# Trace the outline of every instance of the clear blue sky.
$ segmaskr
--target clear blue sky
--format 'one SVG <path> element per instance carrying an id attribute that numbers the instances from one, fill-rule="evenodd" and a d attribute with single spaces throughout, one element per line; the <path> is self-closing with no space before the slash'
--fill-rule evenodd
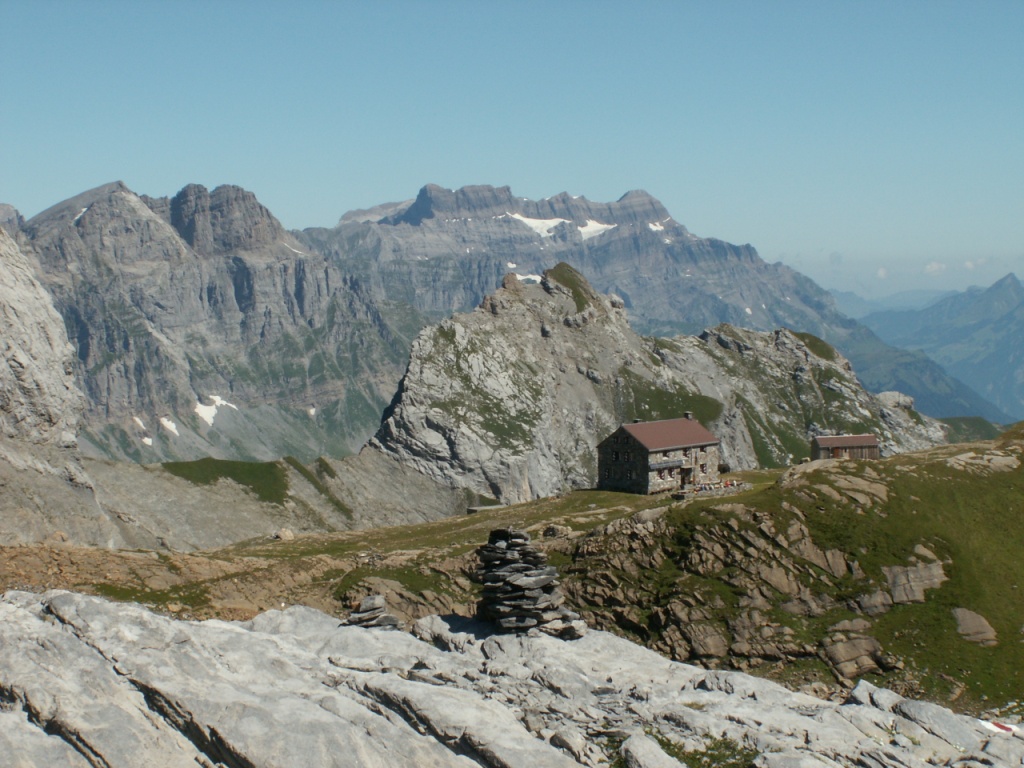
<path id="1" fill-rule="evenodd" d="M 120 178 L 139 194 L 172 195 L 186 183 L 237 184 L 253 191 L 287 227 L 332 226 L 345 210 L 413 197 L 424 183 L 510 185 L 517 195 L 539 199 L 564 190 L 596 200 L 614 200 L 630 189 L 647 189 L 695 234 L 755 245 L 767 261 L 782 260 L 826 285 L 877 295 L 913 287 L 960 287 L 991 282 L 1011 270 L 1024 279 L 1024 2 L 1017 0 L 810 2 L 348 2 L 203 2 L 0 0 L 0 198 L 29 216 L 88 188 Z"/>

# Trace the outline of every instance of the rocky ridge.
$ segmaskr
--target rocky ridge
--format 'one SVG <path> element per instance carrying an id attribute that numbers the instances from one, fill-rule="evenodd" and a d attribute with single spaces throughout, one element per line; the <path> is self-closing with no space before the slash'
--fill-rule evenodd
<path id="1" fill-rule="evenodd" d="M 511 503 L 595 485 L 595 445 L 624 420 L 674 418 L 690 410 L 722 439 L 724 460 L 734 469 L 791 463 L 807 453 L 809 436 L 833 430 L 877 432 L 888 453 L 943 443 L 942 426 L 896 405 L 898 399 L 880 400 L 863 390 L 849 363 L 820 339 L 783 330 L 763 334 L 722 325 L 697 337 L 649 339 L 638 336 L 629 325 L 622 299 L 597 293 L 578 272 L 564 264 L 545 272 L 538 285 L 507 274 L 501 289 L 485 299 L 474 313 L 457 315 L 422 332 L 413 345 L 409 366 L 382 424 L 366 450 L 382 452 L 440 482 Z"/>
<path id="2" fill-rule="evenodd" d="M 764 767 L 869 765 L 881 768 L 1018 764 L 1024 761 L 1024 742 L 1015 726 L 980 721 L 861 682 L 841 704 L 787 691 L 777 685 L 736 672 L 711 671 L 676 663 L 606 633 L 593 631 L 575 642 L 539 636 L 490 635 L 485 626 L 431 616 L 416 623 L 415 635 L 341 626 L 336 618 L 302 607 L 265 613 L 246 623 L 175 621 L 130 605 L 117 605 L 63 591 L 37 595 L 9 591 L 0 600 L 0 721 L 0 744 L 17 765 L 118 766 L 253 765 L 382 765 L 530 767 L 606 764 L 612 758 L 643 768 L 683 765 L 678 759 L 715 755 Z"/>

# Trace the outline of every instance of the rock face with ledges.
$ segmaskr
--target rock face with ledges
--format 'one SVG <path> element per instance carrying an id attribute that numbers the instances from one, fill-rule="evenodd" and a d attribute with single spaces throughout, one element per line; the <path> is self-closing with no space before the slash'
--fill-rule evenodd
<path id="1" fill-rule="evenodd" d="M 1024 756 L 1024 740 L 932 704 L 909 700 L 862 682 L 843 704 L 819 700 L 737 672 L 710 671 L 673 662 L 607 633 L 593 632 L 574 642 L 546 636 L 490 635 L 481 624 L 428 617 L 417 622 L 414 634 L 339 626 L 339 620 L 305 607 L 269 612 L 245 623 L 173 621 L 132 605 L 118 605 L 62 591 L 37 595 L 13 592 L 0 597 L 0 695 L 6 703 L 0 714 L 0 748 L 26 765 L 183 766 L 193 765 L 448 766 L 517 768 L 597 766 L 620 758 L 644 765 L 672 765 L 662 746 L 684 756 L 726 747 L 763 767 L 868 765 L 880 768 L 1019 764 Z"/>
<path id="2" fill-rule="evenodd" d="M 45 290 L 32 274 L 30 261 L 6 233 L 0 228 L 0 349 L 4 358 L 0 366 L 0 542 L 32 542 L 58 533 L 94 544 L 113 545 L 123 543 L 114 526 L 97 505 L 91 480 L 83 468 L 74 437 L 84 405 L 83 395 L 74 383 L 72 361 L 73 351 L 60 318 Z"/>
<path id="3" fill-rule="evenodd" d="M 60 317 L 54 309 L 49 296 L 32 273 L 29 263 L 16 244 L 4 231 L 0 229 L 0 347 L 3 351 L 4 363 L 0 370 L 0 431 L 3 437 L 38 443 L 58 442 L 62 433 L 74 434 L 84 403 L 72 377 L 73 352 Z"/>

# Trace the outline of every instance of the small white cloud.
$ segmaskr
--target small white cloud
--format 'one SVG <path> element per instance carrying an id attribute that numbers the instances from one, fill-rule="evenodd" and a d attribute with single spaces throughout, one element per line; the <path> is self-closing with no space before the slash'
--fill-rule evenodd
<path id="1" fill-rule="evenodd" d="M 974 262 L 970 260 L 968 260 L 964 262 L 964 268 L 970 271 L 975 269 L 976 266 Z"/>
<path id="2" fill-rule="evenodd" d="M 878 269 L 876 274 L 878 278 L 883 280 L 888 277 L 888 271 L 884 266 Z"/>
<path id="3" fill-rule="evenodd" d="M 924 269 L 925 274 L 932 275 L 938 275 L 942 273 L 946 270 L 946 266 L 944 263 L 933 261 L 926 265 Z"/>

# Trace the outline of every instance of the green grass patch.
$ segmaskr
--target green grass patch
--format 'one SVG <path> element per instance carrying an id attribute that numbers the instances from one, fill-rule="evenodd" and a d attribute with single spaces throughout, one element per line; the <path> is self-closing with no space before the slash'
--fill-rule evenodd
<path id="1" fill-rule="evenodd" d="M 212 485 L 223 479 L 231 480 L 250 489 L 261 501 L 283 505 L 288 489 L 287 476 L 283 467 L 278 462 L 249 462 L 233 461 L 210 458 L 204 458 L 193 462 L 167 462 L 162 465 L 165 470 L 196 485 Z"/>
<path id="2" fill-rule="evenodd" d="M 821 359 L 831 362 L 835 361 L 837 354 L 835 349 L 825 341 L 818 337 L 810 333 L 793 331 L 794 335 L 804 342 L 810 351 Z"/>
<path id="3" fill-rule="evenodd" d="M 953 417 L 940 419 L 940 421 L 948 426 L 948 442 L 953 443 L 971 442 L 996 439 L 1000 434 L 999 428 L 982 417 Z"/>
<path id="4" fill-rule="evenodd" d="M 150 590 L 143 588 L 135 588 L 112 584 L 102 583 L 92 585 L 92 590 L 98 595 L 119 602 L 132 602 L 154 607 L 166 609 L 168 605 L 176 603 L 193 611 L 206 607 L 211 603 L 206 586 L 194 582 L 164 590 Z"/>
<path id="5" fill-rule="evenodd" d="M 562 261 L 554 267 L 546 271 L 546 275 L 571 291 L 577 313 L 584 311 L 590 304 L 589 295 L 590 291 L 585 279 L 579 272 Z"/>
<path id="6" fill-rule="evenodd" d="M 708 424 L 716 420 L 721 414 L 723 407 L 721 402 L 705 395 L 691 393 L 681 386 L 670 388 L 663 388 L 623 366 L 619 372 L 621 380 L 625 383 L 616 394 L 616 411 L 620 421 L 627 422 L 637 418 L 646 421 L 680 418 L 687 412 L 692 412 L 695 418 L 703 424 Z"/>
<path id="7" fill-rule="evenodd" d="M 666 754 L 676 759 L 689 768 L 750 768 L 760 753 L 728 738 L 715 739 L 707 743 L 703 750 L 687 751 L 680 745 L 657 733 L 652 733 L 652 737 Z"/>

